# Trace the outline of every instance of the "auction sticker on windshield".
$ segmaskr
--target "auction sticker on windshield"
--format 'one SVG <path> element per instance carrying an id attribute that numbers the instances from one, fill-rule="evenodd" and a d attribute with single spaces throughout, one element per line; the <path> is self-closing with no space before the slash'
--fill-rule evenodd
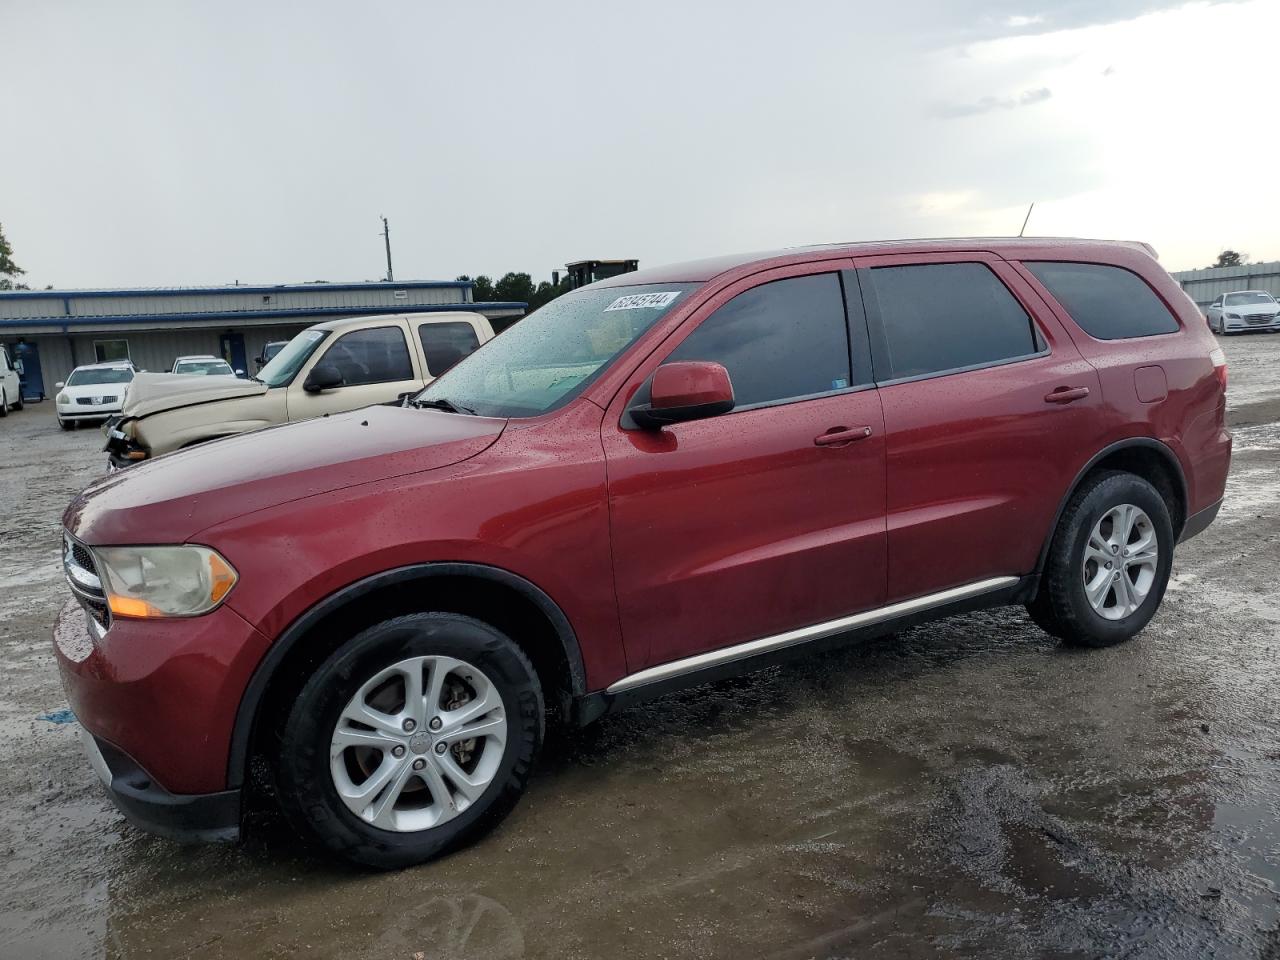
<path id="1" fill-rule="evenodd" d="M 617 310 L 660 308 L 667 306 L 680 296 L 680 291 L 672 291 L 670 292 L 657 292 L 623 296 L 616 299 L 605 308 L 605 312 Z"/>

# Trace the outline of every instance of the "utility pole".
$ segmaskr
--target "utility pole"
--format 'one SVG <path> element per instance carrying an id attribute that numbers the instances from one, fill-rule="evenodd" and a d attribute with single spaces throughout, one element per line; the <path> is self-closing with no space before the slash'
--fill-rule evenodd
<path id="1" fill-rule="evenodd" d="M 389 233 L 389 225 L 386 216 L 381 217 L 384 227 L 383 235 L 385 244 L 387 267 L 387 273 L 386 278 L 387 282 L 392 282 L 394 279 L 392 267 L 391 251 Z"/>

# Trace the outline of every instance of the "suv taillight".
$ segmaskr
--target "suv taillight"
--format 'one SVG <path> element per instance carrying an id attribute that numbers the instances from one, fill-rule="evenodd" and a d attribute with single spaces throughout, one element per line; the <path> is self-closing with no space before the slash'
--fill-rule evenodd
<path id="1" fill-rule="evenodd" d="M 1210 358 L 1214 366 L 1215 373 L 1224 391 L 1226 390 L 1228 381 L 1228 371 L 1225 353 L 1222 348 L 1216 348 L 1210 352 Z"/>

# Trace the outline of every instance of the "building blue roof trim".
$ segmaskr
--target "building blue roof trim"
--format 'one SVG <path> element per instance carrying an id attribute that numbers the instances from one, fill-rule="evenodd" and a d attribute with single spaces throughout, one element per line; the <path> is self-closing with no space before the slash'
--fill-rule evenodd
<path id="1" fill-rule="evenodd" d="M 20 291 L 0 291 L 0 298 L 27 299 L 53 298 L 64 299 L 142 297 L 223 294 L 267 294 L 336 291 L 366 291 L 453 288 L 467 289 L 473 287 L 472 281 L 413 281 L 400 283 L 379 281 L 371 282 L 283 284 L 271 286 L 233 286 L 158 288 Z"/>
<path id="2" fill-rule="evenodd" d="M 451 312 L 476 312 L 483 313 L 487 310 L 516 310 L 527 311 L 527 302 L 469 302 L 454 304 L 408 305 L 394 310 L 384 306 L 279 310 L 271 311 L 229 311 L 173 314 L 134 314 L 114 316 L 67 316 L 0 319 L 0 332 L 7 328 L 40 326 L 69 328 L 79 326 L 171 323 L 178 324 L 185 320 L 216 320 L 225 322 L 227 326 L 235 326 L 238 321 L 249 319 L 306 319 L 313 318 L 367 316 Z"/>

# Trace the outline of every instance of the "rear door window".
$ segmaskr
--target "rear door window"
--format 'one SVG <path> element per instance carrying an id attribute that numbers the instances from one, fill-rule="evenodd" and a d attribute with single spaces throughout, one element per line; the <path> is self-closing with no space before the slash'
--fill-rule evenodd
<path id="1" fill-rule="evenodd" d="M 478 348 L 479 340 L 473 325 L 463 320 L 434 323 L 423 323 L 417 329 L 430 376 L 437 377 Z"/>
<path id="2" fill-rule="evenodd" d="M 1130 271 L 1119 267 L 1097 264 L 1043 261 L 1039 262 L 1024 262 L 1024 266 L 1032 273 L 1083 330 L 1096 339 L 1107 340 L 1142 337 L 1173 333 L 1179 329 L 1176 319 L 1143 279 Z"/>
<path id="3" fill-rule="evenodd" d="M 872 324 L 876 377 L 880 381 L 914 378 L 1005 362 L 1034 355 L 1045 348 L 1029 315 L 996 275 L 982 263 L 920 264 L 871 268 L 869 272 L 868 307 L 880 322 Z"/>
<path id="4" fill-rule="evenodd" d="M 710 315 L 668 356 L 667 361 L 710 361 L 722 364 L 731 376 L 737 408 L 811 396 L 851 387 L 852 380 L 843 295 L 839 276 L 835 272 L 770 281 L 738 295 Z"/>
<path id="5" fill-rule="evenodd" d="M 358 330 L 342 335 L 328 350 L 319 362 L 336 367 L 342 375 L 344 386 L 412 380 L 414 376 L 407 344 L 402 330 L 397 326 Z"/>

